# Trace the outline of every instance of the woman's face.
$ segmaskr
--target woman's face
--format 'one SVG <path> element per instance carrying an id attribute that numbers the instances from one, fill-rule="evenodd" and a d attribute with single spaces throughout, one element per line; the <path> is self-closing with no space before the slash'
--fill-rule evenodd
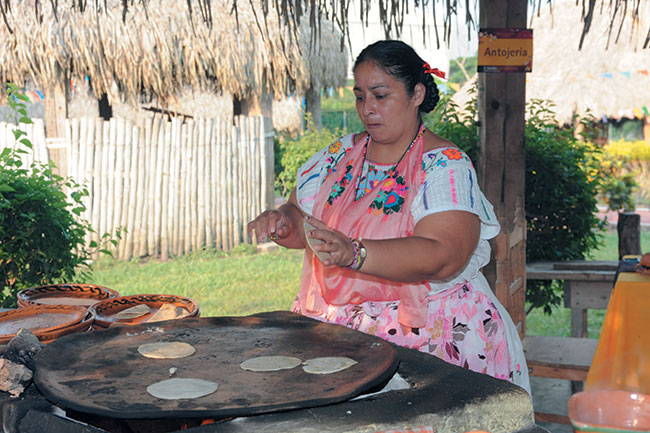
<path id="1" fill-rule="evenodd" d="M 391 144 L 405 140 L 411 140 L 415 129 L 419 124 L 419 115 L 418 108 L 424 98 L 424 86 L 420 84 L 416 85 L 413 95 L 409 97 L 404 86 L 398 79 L 387 73 L 374 62 L 367 61 L 358 65 L 354 72 L 355 82 L 354 91 L 356 99 L 356 107 L 359 117 L 367 131 L 374 141 L 385 144 Z"/>

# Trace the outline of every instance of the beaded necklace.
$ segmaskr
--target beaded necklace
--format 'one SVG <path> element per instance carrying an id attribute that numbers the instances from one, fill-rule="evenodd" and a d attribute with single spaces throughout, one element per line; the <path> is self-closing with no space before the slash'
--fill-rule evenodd
<path id="1" fill-rule="evenodd" d="M 414 137 L 409 145 L 402 154 L 398 160 L 389 170 L 385 172 L 386 176 L 385 178 L 396 177 L 397 173 L 396 169 L 399 164 L 414 144 L 420 137 L 424 135 L 426 128 L 423 124 L 420 124 L 418 131 Z M 363 171 L 366 161 L 367 153 L 370 141 L 370 135 L 368 134 L 365 141 L 364 146 L 364 150 L 362 162 L 361 166 L 361 170 L 358 175 L 356 184 L 355 193 L 355 201 L 357 198 L 359 193 L 359 189 L 362 181 L 367 175 L 362 175 Z"/>

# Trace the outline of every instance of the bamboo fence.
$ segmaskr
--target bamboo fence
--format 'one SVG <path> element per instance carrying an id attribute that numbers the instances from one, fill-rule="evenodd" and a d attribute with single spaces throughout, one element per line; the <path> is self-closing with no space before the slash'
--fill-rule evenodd
<path id="1" fill-rule="evenodd" d="M 245 225 L 264 209 L 272 205 L 269 201 L 273 187 L 273 131 L 265 128 L 263 117 L 237 116 L 232 123 L 216 119 L 183 119 L 154 115 L 135 121 L 113 118 L 109 121 L 89 117 L 68 119 L 65 126 L 66 138 L 53 140 L 45 138 L 43 121 L 37 118 L 33 125 L 20 125 L 34 145 L 33 150 L 23 157 L 25 163 L 53 160 L 62 171 L 59 175 L 71 177 L 88 189 L 89 195 L 83 198 L 86 210 L 80 217 L 89 222 L 96 233 L 90 233 L 87 240 L 99 242 L 104 233 L 114 234 L 119 228 L 126 229 L 117 245 L 111 248 L 114 256 L 121 259 L 149 256 L 165 259 L 206 248 L 229 250 L 241 243 L 250 242 Z M 15 146 L 12 131 L 15 125 L 0 122 L 0 148 Z"/>

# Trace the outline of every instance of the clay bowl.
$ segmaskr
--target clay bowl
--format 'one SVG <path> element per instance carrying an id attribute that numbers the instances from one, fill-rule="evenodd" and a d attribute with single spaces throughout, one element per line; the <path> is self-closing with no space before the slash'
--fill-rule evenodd
<path id="1" fill-rule="evenodd" d="M 568 403 L 569 416 L 575 432 L 619 433 L 624 432 L 650 432 L 650 395 L 618 390 L 603 390 L 599 391 L 586 391 L 573 394 Z"/>
<path id="2" fill-rule="evenodd" d="M 78 332 L 83 332 L 92 330 L 94 325 L 95 317 L 95 312 L 90 310 L 86 309 L 86 316 L 79 322 L 75 324 L 59 329 L 55 329 L 45 332 L 38 336 L 40 340 L 44 343 L 48 343 L 55 340 L 60 337 L 66 335 Z"/>
<path id="3" fill-rule="evenodd" d="M 198 317 L 200 314 L 200 310 L 196 302 L 189 298 L 185 297 L 170 295 L 148 294 L 124 296 L 108 299 L 100 302 L 90 307 L 96 314 L 95 323 L 95 327 L 102 327 L 106 328 L 116 323 L 130 325 L 147 322 L 164 304 L 171 304 L 178 308 L 182 308 L 189 313 L 184 317 Z M 143 304 L 150 308 L 149 312 L 138 317 L 132 318 L 120 318 L 116 315 L 122 311 Z"/>
<path id="4" fill-rule="evenodd" d="M 32 332 L 40 340 L 47 343 L 61 336 L 90 329 L 94 321 L 95 313 L 82 306 L 68 305 L 35 305 L 0 313 L 0 345 L 9 342 L 22 327 Z"/>
<path id="5" fill-rule="evenodd" d="M 18 307 L 25 307 L 33 305 L 76 305 L 88 307 L 100 301 L 121 296 L 117 291 L 105 287 L 89 284 L 53 284 L 25 289 L 17 293 L 18 303 Z"/>

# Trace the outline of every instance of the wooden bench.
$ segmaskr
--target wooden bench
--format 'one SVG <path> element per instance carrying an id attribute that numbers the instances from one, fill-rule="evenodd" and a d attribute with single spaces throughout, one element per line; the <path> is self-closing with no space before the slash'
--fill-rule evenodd
<path id="1" fill-rule="evenodd" d="M 523 341 L 524 352 L 531 376 L 562 379 L 576 381 L 585 381 L 598 343 L 597 339 L 567 337 L 562 337 L 527 335 Z"/>
<path id="2" fill-rule="evenodd" d="M 598 339 L 528 335 L 523 340 L 524 353 L 526 358 L 530 375 L 538 377 L 572 380 L 572 392 L 576 392 L 582 389 L 582 384 L 586 379 L 598 343 Z M 565 424 L 571 424 L 568 416 L 559 414 L 535 411 L 535 422 L 545 422 Z"/>
<path id="3" fill-rule="evenodd" d="M 570 337 L 526 335 L 523 340 L 524 351 L 530 376 L 571 380 L 574 393 L 582 389 L 582 384 L 586 379 L 598 343 L 597 339 L 587 338 L 587 309 L 606 309 L 615 279 L 618 261 L 574 261 L 572 262 L 540 262 L 526 264 L 526 278 L 532 280 L 564 280 L 564 306 L 571 309 L 571 326 Z M 562 415 L 536 412 L 535 417 L 537 421 L 570 424 L 569 417 Z"/>

